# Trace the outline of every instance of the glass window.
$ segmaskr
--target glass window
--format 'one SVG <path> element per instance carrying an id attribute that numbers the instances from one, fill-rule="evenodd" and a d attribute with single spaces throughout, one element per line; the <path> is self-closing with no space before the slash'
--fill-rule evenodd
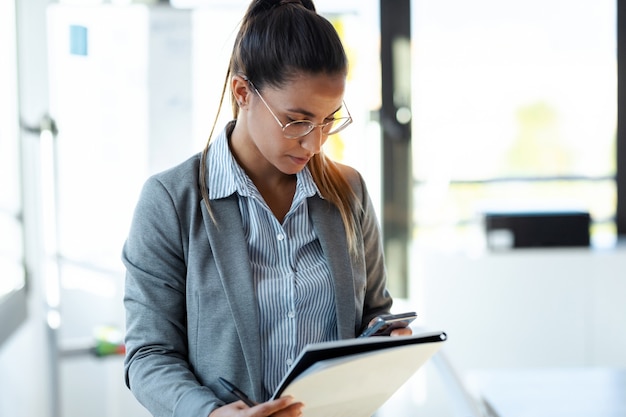
<path id="1" fill-rule="evenodd" d="M 529 0 L 502 1 L 494 0 L 432 2 L 414 1 L 413 30 L 415 68 L 414 97 L 414 156 L 416 233 L 436 243 L 438 236 L 445 246 L 480 236 L 481 212 L 492 208 L 521 209 L 568 209 L 589 211 L 593 221 L 592 236 L 596 241 L 615 238 L 614 222 L 616 199 L 615 174 L 616 102 L 616 2 L 612 0 L 587 1 Z"/>
<path id="2" fill-rule="evenodd" d="M 18 130 L 16 76 L 15 12 L 13 0 L 0 3 L 0 53 L 3 63 L 0 67 L 0 98 L 0 191 L 0 251 L 0 318 L 0 344 L 4 341 L 23 318 L 25 313 L 23 252 L 24 248 L 21 218 L 21 209 Z"/>

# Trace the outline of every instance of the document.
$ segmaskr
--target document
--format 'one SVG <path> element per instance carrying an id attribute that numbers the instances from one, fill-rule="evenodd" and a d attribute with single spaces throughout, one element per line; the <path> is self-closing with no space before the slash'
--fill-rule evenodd
<path id="1" fill-rule="evenodd" d="M 352 339 L 308 345 L 303 351 L 290 371 L 283 379 L 273 397 L 278 398 L 285 395 L 290 395 L 304 404 L 303 413 L 304 417 L 369 417 L 379 408 L 433 355 L 437 352 L 447 337 L 443 331 L 405 337 L 376 337 Z"/>

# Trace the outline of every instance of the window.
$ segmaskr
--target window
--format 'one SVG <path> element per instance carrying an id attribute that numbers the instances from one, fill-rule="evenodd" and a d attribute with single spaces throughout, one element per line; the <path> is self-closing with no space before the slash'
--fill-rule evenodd
<path id="1" fill-rule="evenodd" d="M 25 298 L 25 283 L 23 261 L 24 244 L 21 217 L 21 205 L 18 130 L 16 76 L 17 67 L 16 63 L 15 18 L 14 1 L 0 3 L 0 55 L 3 63 L 0 67 L 0 104 L 0 191 L 0 268 L 0 336 L 0 345 L 25 318 L 26 311 Z"/>
<path id="2" fill-rule="evenodd" d="M 592 238 L 595 243 L 610 243 L 615 239 L 616 191 L 616 125 L 617 115 L 616 6 L 614 0 L 584 1 L 531 0 L 502 2 L 495 0 L 433 2 L 414 1 L 413 19 L 414 65 L 414 136 L 415 220 L 417 237 L 445 245 L 466 243 L 482 236 L 481 213 L 492 208 L 539 209 L 581 209 L 590 213 L 592 220 Z"/>

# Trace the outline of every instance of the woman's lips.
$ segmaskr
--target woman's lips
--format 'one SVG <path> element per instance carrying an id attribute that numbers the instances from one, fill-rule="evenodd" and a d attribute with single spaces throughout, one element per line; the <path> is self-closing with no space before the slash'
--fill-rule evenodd
<path id="1" fill-rule="evenodd" d="M 291 157 L 294 162 L 299 165 L 306 165 L 310 159 L 311 158 L 306 157 L 302 158 L 293 156 Z"/>

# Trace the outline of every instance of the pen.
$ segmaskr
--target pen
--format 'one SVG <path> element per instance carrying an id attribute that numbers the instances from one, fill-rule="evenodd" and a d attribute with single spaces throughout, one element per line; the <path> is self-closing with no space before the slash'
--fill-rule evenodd
<path id="1" fill-rule="evenodd" d="M 250 407 L 256 406 L 256 403 L 250 399 L 247 395 L 234 385 L 232 383 L 221 377 L 218 377 L 220 383 L 230 392 Z"/>

